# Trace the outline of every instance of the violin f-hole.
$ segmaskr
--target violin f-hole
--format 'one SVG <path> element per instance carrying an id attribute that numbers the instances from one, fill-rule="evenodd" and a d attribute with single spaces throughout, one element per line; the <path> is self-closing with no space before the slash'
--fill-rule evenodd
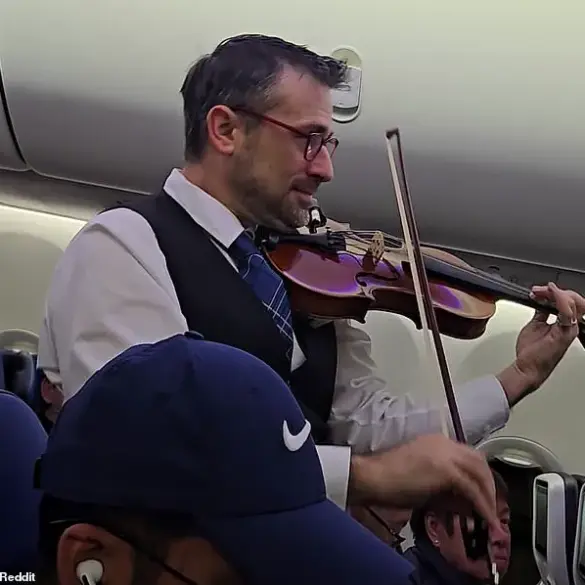
<path id="1" fill-rule="evenodd" d="M 392 272 L 392 276 L 381 275 L 374 273 L 363 271 L 365 272 L 360 272 L 355 275 L 355 280 L 361 287 L 366 289 L 374 288 L 377 280 L 381 285 L 386 285 L 397 281 L 399 277 L 395 272 Z"/>

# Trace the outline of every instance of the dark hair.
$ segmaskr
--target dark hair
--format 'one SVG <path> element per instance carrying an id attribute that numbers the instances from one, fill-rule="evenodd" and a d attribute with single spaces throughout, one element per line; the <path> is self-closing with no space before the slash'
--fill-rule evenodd
<path id="1" fill-rule="evenodd" d="M 123 539 L 127 539 L 131 545 L 137 545 L 164 561 L 172 540 L 193 532 L 194 522 L 192 518 L 181 514 L 153 512 L 65 501 L 49 496 L 44 496 L 41 502 L 39 516 L 38 574 L 41 582 L 48 584 L 57 583 L 56 564 L 59 541 L 66 529 L 75 524 L 82 523 L 93 524 Z M 156 577 L 157 572 L 163 568 L 153 563 L 146 557 L 140 554 L 135 558 L 133 583 L 140 585 Z"/>
<path id="2" fill-rule="evenodd" d="M 454 514 L 464 510 L 469 504 L 463 497 L 450 491 L 446 491 L 433 495 L 421 506 L 413 511 L 410 522 L 411 531 L 415 540 L 428 540 L 428 535 L 426 530 L 425 519 L 428 514 L 432 513 L 439 517 L 445 526 L 447 532 L 451 537 L 454 528 L 453 519 Z M 508 488 L 502 476 L 492 468 L 492 474 L 494 478 L 497 500 L 508 500 Z"/>
<path id="3" fill-rule="evenodd" d="M 183 104 L 185 132 L 185 158 L 189 161 L 197 161 L 202 157 L 207 141 L 206 116 L 215 105 L 224 105 L 233 108 L 243 108 L 262 115 L 277 104 L 273 90 L 283 69 L 287 65 L 308 74 L 327 87 L 335 88 L 345 81 L 347 66 L 342 62 L 331 57 L 319 55 L 302 46 L 288 42 L 280 38 L 256 34 L 243 34 L 223 40 L 212 53 L 203 56 L 190 68 L 180 90 L 183 98 Z"/>

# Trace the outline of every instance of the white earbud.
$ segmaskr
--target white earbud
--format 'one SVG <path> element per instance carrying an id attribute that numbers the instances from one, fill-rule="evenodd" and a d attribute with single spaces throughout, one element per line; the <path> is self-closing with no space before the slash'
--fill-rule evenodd
<path id="1" fill-rule="evenodd" d="M 101 562 L 94 559 L 88 559 L 78 564 L 76 568 L 76 574 L 82 585 L 96 585 L 101 581 L 103 574 L 103 566 Z"/>

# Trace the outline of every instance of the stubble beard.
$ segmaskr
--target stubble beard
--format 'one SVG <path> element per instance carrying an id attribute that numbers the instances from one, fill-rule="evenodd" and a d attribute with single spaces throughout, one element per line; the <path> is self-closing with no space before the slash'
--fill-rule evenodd
<path id="1" fill-rule="evenodd" d="M 295 203 L 293 196 L 289 190 L 279 196 L 274 194 L 249 172 L 251 165 L 243 161 L 234 168 L 230 182 L 235 196 L 237 209 L 232 210 L 235 214 L 246 227 L 262 225 L 267 228 L 283 231 L 291 231 L 307 225 L 309 221 L 309 211 Z"/>

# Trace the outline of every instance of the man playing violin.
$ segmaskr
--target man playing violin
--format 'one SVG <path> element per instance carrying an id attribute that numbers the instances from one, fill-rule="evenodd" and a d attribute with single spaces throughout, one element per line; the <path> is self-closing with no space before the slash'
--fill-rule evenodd
<path id="1" fill-rule="evenodd" d="M 251 237 L 256 226 L 288 230 L 307 225 L 309 207 L 320 184 L 333 180 L 332 158 L 338 143 L 333 134 L 331 90 L 345 81 L 345 65 L 278 38 L 243 34 L 225 41 L 190 68 L 183 85 L 186 166 L 171 171 L 160 194 L 106 210 L 92 219 L 71 242 L 57 266 L 49 293 L 39 349 L 39 362 L 49 379 L 62 387 L 66 402 L 96 370 L 132 344 L 157 341 L 188 330 L 199 330 L 207 339 L 238 347 L 264 360 L 289 384 L 312 427 L 325 474 L 329 497 L 342 506 L 365 503 L 411 508 L 435 490 L 453 488 L 465 494 L 488 520 L 497 526 L 494 483 L 483 455 L 440 434 L 440 415 L 435 407 L 402 394 L 377 374 L 367 333 L 344 320 L 320 324 L 292 311 L 283 282 L 267 265 Z M 534 297 L 554 303 L 561 315 L 554 325 L 546 324 L 546 315 L 538 313 L 520 333 L 512 365 L 496 375 L 484 377 L 459 386 L 456 391 L 467 439 L 473 444 L 505 425 L 512 407 L 546 381 L 578 333 L 575 321 L 585 314 L 585 299 L 573 291 L 561 290 L 552 284 L 533 288 Z M 140 401 L 140 388 L 129 388 L 136 396 Z"/>

